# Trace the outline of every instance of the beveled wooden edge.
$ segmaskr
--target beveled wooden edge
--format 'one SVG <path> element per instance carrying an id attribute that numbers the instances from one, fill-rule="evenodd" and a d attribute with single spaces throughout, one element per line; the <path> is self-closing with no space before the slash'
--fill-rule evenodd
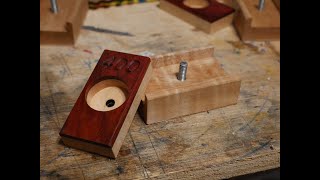
<path id="1" fill-rule="evenodd" d="M 98 155 L 106 156 L 111 158 L 115 158 L 116 156 L 111 147 L 95 144 L 84 141 L 77 139 L 65 136 L 61 136 L 61 139 L 64 145 L 77 149 L 82 150 L 93 153 L 100 154 Z"/>

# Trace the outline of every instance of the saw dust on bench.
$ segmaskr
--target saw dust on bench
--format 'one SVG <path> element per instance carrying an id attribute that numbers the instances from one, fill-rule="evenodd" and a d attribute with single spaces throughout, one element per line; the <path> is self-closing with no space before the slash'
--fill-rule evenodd
<path id="1" fill-rule="evenodd" d="M 77 42 L 74 47 L 41 46 L 40 61 L 40 145 L 40 179 L 60 178 L 81 179 L 97 179 L 101 178 L 122 179 L 145 179 L 149 178 L 168 179 L 220 179 L 280 167 L 280 78 L 279 55 L 265 43 L 252 43 L 252 46 L 257 46 L 258 51 L 245 44 L 239 47 L 234 45 L 240 42 L 233 27 L 228 27 L 214 34 L 209 35 L 159 9 L 156 3 L 145 3 L 130 6 L 114 7 L 89 11 L 84 23 L 85 26 L 90 26 L 122 32 L 128 32 L 134 36 L 125 36 L 109 33 L 103 33 L 82 29 Z M 103 49 L 108 49 L 137 54 L 147 51 L 157 55 L 195 48 L 200 48 L 206 46 L 214 46 L 215 50 L 214 57 L 226 72 L 235 74 L 241 78 L 240 96 L 237 104 L 222 108 L 147 125 L 143 121 L 137 112 L 116 160 L 112 160 L 105 157 L 67 147 L 62 144 L 59 133 L 80 93 L 97 63 Z M 130 14 L 130 18 L 124 15 L 124 10 Z M 116 23 L 112 17 L 117 17 Z"/>

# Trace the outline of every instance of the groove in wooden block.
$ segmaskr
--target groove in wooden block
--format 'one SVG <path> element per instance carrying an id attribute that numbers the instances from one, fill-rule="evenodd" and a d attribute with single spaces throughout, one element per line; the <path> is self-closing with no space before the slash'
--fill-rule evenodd
<path id="1" fill-rule="evenodd" d="M 152 63 L 154 68 L 152 77 L 149 83 L 140 107 L 140 113 L 147 124 L 158 122 L 181 116 L 200 112 L 222 107 L 229 105 L 236 104 L 240 90 L 240 80 L 238 77 L 226 74 L 217 61 L 213 57 L 213 47 L 175 53 L 171 53 L 167 55 L 152 57 Z M 177 79 L 176 75 L 179 69 L 179 63 L 182 59 L 188 61 L 187 80 L 182 82 Z"/>
<path id="2" fill-rule="evenodd" d="M 45 45 L 45 44 L 64 45 L 70 45 L 75 44 L 76 41 L 85 18 L 88 10 L 88 0 L 57 0 L 59 10 L 57 14 L 51 13 L 51 6 L 49 0 L 40 0 L 40 44 Z"/>
<path id="3" fill-rule="evenodd" d="M 226 5 L 216 1 L 205 1 L 208 3 L 208 7 L 204 4 L 198 4 L 200 3 L 195 4 L 196 8 L 192 8 L 192 2 L 186 2 L 182 0 L 160 0 L 159 7 L 169 13 L 181 19 L 202 30 L 208 33 L 213 33 L 223 28 L 232 24 L 233 15 L 234 13 L 234 9 Z M 200 5 L 204 6 L 204 8 L 199 8 Z"/>
<path id="4" fill-rule="evenodd" d="M 261 11 L 258 10 L 258 5 L 259 1 L 253 0 L 236 0 L 239 8 L 235 15 L 234 22 L 235 27 L 242 40 L 280 40 L 280 13 L 277 8 L 276 4 L 271 0 L 266 0 L 265 2 L 264 9 Z"/>
<path id="5" fill-rule="evenodd" d="M 150 58 L 146 57 L 129 54 L 113 51 L 105 50 L 92 73 L 68 117 L 63 127 L 60 132 L 60 135 L 64 144 L 71 147 L 95 153 L 113 158 L 117 156 L 118 153 L 130 126 L 146 88 L 147 84 L 151 77 L 152 70 Z"/>

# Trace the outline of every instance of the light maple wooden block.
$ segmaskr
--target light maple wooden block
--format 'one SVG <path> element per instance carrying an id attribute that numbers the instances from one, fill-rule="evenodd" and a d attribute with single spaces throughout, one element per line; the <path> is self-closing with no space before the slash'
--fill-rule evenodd
<path id="1" fill-rule="evenodd" d="M 57 3 L 59 10 L 57 14 L 51 13 L 51 6 L 49 0 L 40 0 L 40 44 L 68 45 L 75 44 L 76 41 L 85 18 L 88 10 L 88 0 L 57 0 Z"/>
<path id="2" fill-rule="evenodd" d="M 163 56 L 152 57 L 153 75 L 147 87 L 144 99 L 141 102 L 139 111 L 146 123 L 149 124 L 170 119 L 176 117 L 187 115 L 235 104 L 236 104 L 239 96 L 241 80 L 235 76 L 227 74 L 221 67 L 219 63 L 213 58 L 213 47 L 197 49 L 189 51 L 168 54 Z M 181 60 L 186 60 L 188 63 L 187 77 L 186 81 L 178 81 L 176 75 L 179 70 L 179 64 Z"/>
<path id="3" fill-rule="evenodd" d="M 235 27 L 242 40 L 246 41 L 247 40 L 256 40 L 260 41 L 267 40 L 280 40 L 280 13 L 275 4 L 272 0 L 266 0 L 264 8 L 261 12 L 258 9 L 259 0 L 237 0 L 236 2 L 238 6 L 238 10 L 235 15 L 234 22 Z"/>

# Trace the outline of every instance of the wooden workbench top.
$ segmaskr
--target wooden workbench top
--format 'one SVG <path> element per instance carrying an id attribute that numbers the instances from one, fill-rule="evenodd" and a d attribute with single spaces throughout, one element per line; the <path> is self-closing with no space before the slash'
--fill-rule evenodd
<path id="1" fill-rule="evenodd" d="M 182 179 L 225 178 L 280 167 L 280 71 L 279 42 L 241 42 L 231 26 L 211 35 L 205 33 L 159 9 L 156 3 L 144 3 L 104 9 L 90 10 L 84 23 L 85 28 L 81 30 L 78 41 L 74 47 L 60 46 L 40 46 L 40 73 L 41 77 L 40 96 L 40 166 L 40 179 L 62 178 L 79 179 L 145 179 L 149 178 L 170 179 Z M 238 104 L 219 109 L 177 118 L 171 120 L 149 125 L 145 125 L 141 118 L 136 114 L 128 134 L 116 160 L 112 160 L 104 157 L 66 147 L 60 141 L 59 132 L 81 91 L 104 49 L 141 54 L 160 54 L 214 45 L 215 49 L 214 56 L 222 65 L 225 70 L 241 77 L 242 81 L 239 100 Z"/>

